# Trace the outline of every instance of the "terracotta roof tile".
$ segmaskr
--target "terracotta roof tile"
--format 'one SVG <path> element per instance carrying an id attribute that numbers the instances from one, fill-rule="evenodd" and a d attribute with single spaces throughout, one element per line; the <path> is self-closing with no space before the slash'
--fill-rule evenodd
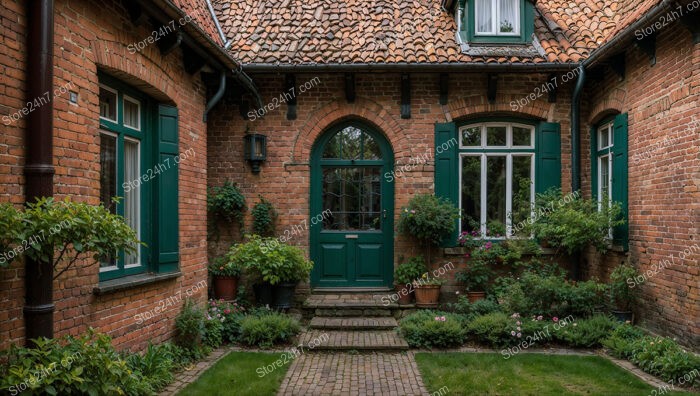
<path id="1" fill-rule="evenodd" d="M 531 45 L 511 46 L 512 53 L 493 51 L 484 46 L 463 51 L 456 40 L 455 34 L 457 27 L 453 15 L 440 8 L 440 0 L 283 0 L 278 6 L 268 0 L 221 0 L 214 4 L 222 27 L 233 44 L 230 50 L 233 56 L 245 63 L 271 63 L 292 64 L 428 62 L 435 63 L 465 62 L 504 63 L 579 62 L 661 1 L 659 0 L 536 0 L 534 41 Z M 205 0 L 190 0 L 203 3 Z"/>
<path id="2" fill-rule="evenodd" d="M 172 2 L 188 15 L 192 17 L 201 28 L 205 32 L 209 35 L 214 42 L 222 46 L 223 46 L 220 34 L 219 34 L 212 16 L 209 10 L 205 0 L 172 0 Z M 217 0 L 213 0 L 215 3 Z"/>

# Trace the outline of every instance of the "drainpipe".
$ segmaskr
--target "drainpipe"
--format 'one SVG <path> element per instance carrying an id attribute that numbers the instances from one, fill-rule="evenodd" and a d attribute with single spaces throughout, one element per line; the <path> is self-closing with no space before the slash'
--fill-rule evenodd
<path id="1" fill-rule="evenodd" d="M 572 179 L 571 184 L 572 192 L 580 191 L 581 187 L 581 164 L 580 157 L 581 153 L 580 144 L 580 101 L 586 77 L 584 64 L 578 65 L 579 75 L 572 97 L 571 112 L 570 118 L 571 130 L 571 177 Z M 581 257 L 574 261 L 574 265 L 572 273 L 572 278 L 576 280 L 581 280 Z"/>
<path id="2" fill-rule="evenodd" d="M 220 83 L 218 91 L 215 94 L 208 102 L 205 109 L 203 118 L 204 122 L 207 122 L 207 118 L 208 114 L 213 107 L 220 101 L 224 94 L 226 89 L 226 71 L 221 69 L 220 74 Z"/>
<path id="3" fill-rule="evenodd" d="M 207 5 L 216 27 L 222 41 L 222 43 L 225 43 L 224 48 L 224 49 L 228 49 L 232 43 L 234 41 L 232 40 L 226 41 L 226 37 L 221 27 L 210 0 L 206 0 Z"/>
<path id="4" fill-rule="evenodd" d="M 27 86 L 27 103 L 49 94 L 48 102 L 38 107 L 27 115 L 25 176 L 25 202 L 34 202 L 36 198 L 53 196 L 53 176 L 55 172 L 53 165 L 53 72 L 54 4 L 53 0 L 35 0 L 28 3 L 27 27 L 28 31 Z M 39 337 L 53 338 L 53 313 L 55 308 L 53 302 L 53 262 L 40 262 L 25 258 L 25 305 L 23 309 L 25 325 L 25 342 L 27 346 L 35 345 L 30 340 Z"/>
<path id="5" fill-rule="evenodd" d="M 464 1 L 459 1 L 457 9 L 457 14 L 456 23 L 457 21 L 456 40 L 462 52 L 469 50 L 469 45 L 463 41 L 461 36 L 462 26 L 462 22 L 464 13 L 464 9 L 465 5 Z"/>

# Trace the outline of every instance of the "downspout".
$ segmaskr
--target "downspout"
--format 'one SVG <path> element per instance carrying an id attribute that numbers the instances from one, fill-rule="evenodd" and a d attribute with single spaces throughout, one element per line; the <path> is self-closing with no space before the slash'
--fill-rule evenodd
<path id="1" fill-rule="evenodd" d="M 204 122 L 207 122 L 207 118 L 208 114 L 213 107 L 220 101 L 224 94 L 226 89 L 226 71 L 221 69 L 220 74 L 220 82 L 218 91 L 215 94 L 208 102 L 205 109 L 203 119 Z"/>
<path id="2" fill-rule="evenodd" d="M 469 50 L 469 45 L 463 41 L 461 36 L 463 16 L 464 16 L 464 11 L 465 1 L 461 0 L 458 3 L 456 20 L 457 26 L 456 32 L 455 34 L 456 40 L 462 52 Z"/>
<path id="3" fill-rule="evenodd" d="M 33 202 L 39 197 L 53 197 L 53 176 L 55 172 L 53 165 L 53 55 L 54 33 L 54 0 L 35 0 L 28 3 L 27 27 L 28 31 L 27 45 L 28 49 L 27 66 L 27 103 L 48 94 L 48 101 L 27 115 L 26 139 L 26 162 L 24 167 L 25 181 L 25 202 Z M 36 261 L 25 256 L 25 304 L 23 311 L 25 326 L 25 344 L 30 347 L 34 345 L 30 340 L 40 337 L 53 338 L 54 313 L 55 307 L 53 303 L 53 263 Z"/>
<path id="4" fill-rule="evenodd" d="M 210 0 L 206 0 L 207 5 L 212 18 L 214 22 L 221 39 L 222 43 L 224 43 L 224 49 L 228 49 L 234 40 L 231 40 L 227 42 L 225 34 L 224 34 L 215 12 L 215 11 Z"/>
<path id="5" fill-rule="evenodd" d="M 571 131 L 571 179 L 571 184 L 572 192 L 580 191 L 581 187 L 581 165 L 580 157 L 581 153 L 580 144 L 580 100 L 586 78 L 585 69 L 585 65 L 581 64 L 578 66 L 579 74 L 578 79 L 572 95 L 571 113 L 570 117 Z M 581 280 L 581 256 L 575 262 L 572 271 L 572 278 L 575 280 Z"/>

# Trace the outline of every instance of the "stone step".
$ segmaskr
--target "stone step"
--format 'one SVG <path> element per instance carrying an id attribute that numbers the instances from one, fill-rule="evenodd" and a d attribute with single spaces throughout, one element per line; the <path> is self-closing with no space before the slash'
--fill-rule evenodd
<path id="1" fill-rule="evenodd" d="M 386 309 L 399 308 L 398 303 L 391 301 L 390 294 L 388 293 L 375 293 L 353 294 L 346 293 L 342 294 L 322 294 L 310 295 L 304 303 L 304 308 L 315 309 Z"/>
<path id="2" fill-rule="evenodd" d="M 310 327 L 314 329 L 333 330 L 390 330 L 396 328 L 398 325 L 397 321 L 392 317 L 318 317 L 311 318 Z"/>
<path id="3" fill-rule="evenodd" d="M 337 351 L 341 350 L 374 351 L 397 351 L 408 350 L 408 344 L 394 331 L 379 330 L 369 331 L 345 331 L 312 329 L 301 334 L 299 341 L 304 347 L 314 351 Z"/>
<path id="4" fill-rule="evenodd" d="M 333 307 L 335 308 L 315 309 L 313 311 L 313 316 L 330 317 L 360 317 L 364 316 L 375 317 L 391 317 L 393 314 L 391 309 L 383 309 L 371 308 L 363 309 L 356 307 L 352 308 L 340 307 Z"/>

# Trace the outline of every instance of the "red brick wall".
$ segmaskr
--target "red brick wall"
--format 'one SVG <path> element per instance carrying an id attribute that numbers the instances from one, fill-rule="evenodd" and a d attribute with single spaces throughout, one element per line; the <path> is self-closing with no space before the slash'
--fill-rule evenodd
<path id="1" fill-rule="evenodd" d="M 675 336 L 682 342 L 696 347 L 700 346 L 700 283 L 698 261 L 700 254 L 698 226 L 700 222 L 700 147 L 698 139 L 700 132 L 700 113 L 698 109 L 698 94 L 700 90 L 700 46 L 692 44 L 690 33 L 678 22 L 661 31 L 657 39 L 656 64 L 651 66 L 647 55 L 632 44 L 626 52 L 626 75 L 624 81 L 618 81 L 618 77 L 607 68 L 604 80 L 589 84 L 586 93 L 588 112 L 583 118 L 582 143 L 584 192 L 590 196 L 589 126 L 608 113 L 629 113 L 629 211 L 630 245 L 629 255 L 611 255 L 604 260 L 588 252 L 589 275 L 605 279 L 617 263 L 629 260 L 643 273 L 661 266 L 665 268 L 650 276 L 640 287 L 642 298 L 635 310 L 638 317 L 645 326 L 660 333 Z M 667 259 L 672 265 L 660 264 Z"/>
<path id="2" fill-rule="evenodd" d="M 136 316 L 174 299 L 199 285 L 195 298 L 201 301 L 206 299 L 206 264 L 206 140 L 206 126 L 202 119 L 205 102 L 205 89 L 198 75 L 192 76 L 185 73 L 180 49 L 163 58 L 154 44 L 135 54 L 128 53 L 127 45 L 148 38 L 155 26 L 134 27 L 119 2 L 77 1 L 57 0 L 55 6 L 54 87 L 69 84 L 78 95 L 78 104 L 70 104 L 68 93 L 54 99 L 55 195 L 95 204 L 99 202 L 98 82 L 96 71 L 101 69 L 148 93 L 158 100 L 176 105 L 179 110 L 180 151 L 193 149 L 195 154 L 179 164 L 180 248 L 182 276 L 176 279 L 100 296 L 93 295 L 92 289 L 98 285 L 98 265 L 93 262 L 85 262 L 62 275 L 54 284 L 56 335 L 79 334 L 90 326 L 112 335 L 118 348 L 141 349 L 150 341 L 157 342 L 173 336 L 173 321 L 181 303 L 168 307 L 164 313 L 141 323 Z M 21 109 L 25 102 L 26 16 L 25 1 L 4 1 L 0 6 L 1 42 L 0 117 Z M 10 124 L 0 123 L 0 200 L 21 203 L 24 197 L 23 178 L 25 118 Z M 12 343 L 22 343 L 24 332 L 22 310 L 24 295 L 22 262 L 16 262 L 8 269 L 0 270 L 0 349 L 5 349 Z"/>
<path id="3" fill-rule="evenodd" d="M 386 136 L 394 151 L 396 168 L 409 162 L 410 157 L 423 157 L 427 153 L 434 153 L 434 123 L 493 114 L 534 118 L 562 123 L 563 169 L 570 168 L 569 108 L 571 84 L 560 83 L 557 103 L 547 103 L 547 94 L 518 112 L 511 112 L 511 102 L 526 96 L 546 81 L 547 75 L 512 74 L 499 76 L 497 99 L 493 105 L 488 104 L 486 74 L 450 74 L 448 106 L 439 105 L 439 74 L 411 74 L 411 119 L 400 119 L 400 75 L 395 73 L 356 74 L 356 101 L 350 105 L 345 99 L 343 74 L 306 74 L 296 75 L 297 87 L 317 77 L 320 83 L 306 92 L 297 95 L 297 120 L 286 120 L 287 106 L 283 105 L 257 120 L 242 120 L 238 106 L 228 103 L 216 108 L 210 120 L 208 141 L 210 186 L 219 185 L 228 180 L 239 183 L 251 207 L 260 194 L 272 202 L 280 214 L 276 231 L 278 235 L 316 214 L 309 213 L 310 151 L 316 139 L 333 123 L 352 116 L 372 123 Z M 395 218 L 413 195 L 433 191 L 433 165 L 418 166 L 395 181 Z M 252 174 L 249 165 L 243 161 L 243 139 L 246 129 L 268 135 L 268 157 L 259 175 Z M 254 79 L 266 103 L 285 91 L 283 75 L 254 75 Z M 394 252 L 394 262 L 425 252 L 414 241 L 397 234 Z M 239 238 L 237 231 L 226 236 L 224 232 L 219 244 L 210 243 L 210 258 L 220 254 L 232 242 Z M 290 243 L 307 248 L 309 241 L 309 232 L 294 236 Z M 564 190 L 570 189 L 570 175 L 567 169 L 563 174 Z M 444 260 L 460 263 L 463 257 L 451 256 Z M 246 228 L 251 229 L 251 219 L 247 218 Z M 437 259 L 433 268 L 440 267 Z M 452 291 L 449 284 L 444 290 Z"/>

